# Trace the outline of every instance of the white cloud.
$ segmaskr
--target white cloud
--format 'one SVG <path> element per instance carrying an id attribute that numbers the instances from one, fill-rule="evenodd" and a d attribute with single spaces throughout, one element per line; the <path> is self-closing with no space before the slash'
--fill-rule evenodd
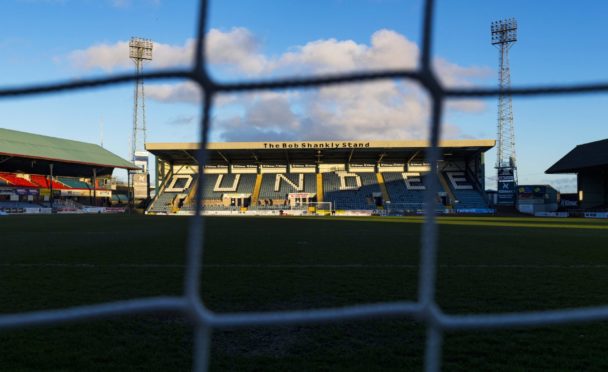
<path id="1" fill-rule="evenodd" d="M 259 52 L 260 44 L 253 34 L 248 30 L 244 28 L 234 28 L 227 32 L 224 32 L 217 29 L 212 29 L 208 32 L 206 46 L 206 50 L 208 58 L 210 64 L 214 65 L 225 66 L 237 72 L 254 75 L 267 71 L 269 62 L 265 56 Z"/>
<path id="2" fill-rule="evenodd" d="M 453 100 L 447 100 L 446 105 L 447 108 L 452 110 L 464 112 L 469 113 L 479 113 L 485 111 L 487 107 L 486 103 L 484 101 L 472 99 L 463 99 L 457 100 L 451 99 Z"/>
<path id="3" fill-rule="evenodd" d="M 424 91 L 414 83 L 400 80 L 388 80 L 379 82 L 352 84 L 291 92 L 266 92 L 219 97 L 216 103 L 215 129 L 224 140 L 288 139 L 393 139 L 424 138 L 428 135 L 429 103 Z M 227 31 L 213 29 L 208 32 L 206 48 L 210 68 L 222 70 L 237 78 L 250 77 L 331 73 L 336 72 L 406 68 L 415 68 L 419 57 L 419 48 L 415 43 L 395 31 L 383 29 L 372 34 L 369 43 L 358 43 L 352 40 L 323 39 L 290 48 L 283 54 L 272 56 L 263 53 L 262 45 L 255 35 L 245 28 L 234 28 Z M 128 59 L 128 41 L 121 41 L 113 44 L 99 44 L 89 48 L 72 52 L 69 56 L 71 63 L 82 70 L 101 69 L 108 71 L 133 66 Z M 433 64 L 444 86 L 472 86 L 476 80 L 487 78 L 490 69 L 482 67 L 465 67 L 438 57 Z M 189 83 L 173 84 L 148 84 L 147 96 L 159 102 L 174 102 L 200 103 L 200 92 L 196 85 Z M 191 38 L 182 45 L 154 43 L 154 58 L 149 67 L 167 67 L 190 64 L 195 44 Z M 476 100 L 448 101 L 448 109 L 469 112 L 479 112 L 485 109 L 484 103 Z M 461 134 L 456 126 L 445 124 L 444 137 L 456 137 Z"/>
<path id="4" fill-rule="evenodd" d="M 195 83 L 187 82 L 182 83 L 172 84 L 147 84 L 145 88 L 146 97 L 160 102 L 171 103 L 185 103 L 200 104 L 202 95 L 199 88 Z"/>
<path id="5" fill-rule="evenodd" d="M 419 54 L 417 45 L 402 35 L 390 30 L 380 30 L 371 35 L 371 45 L 358 44 L 351 40 L 339 41 L 335 39 L 318 40 L 296 47 L 276 58 L 268 57 L 262 53 L 259 40 L 246 28 L 233 28 L 227 32 L 212 28 L 208 33 L 206 44 L 207 55 L 211 67 L 225 68 L 242 75 L 255 75 L 277 73 L 312 72 L 317 73 L 380 68 L 414 68 Z M 100 43 L 84 49 L 76 50 L 68 54 L 68 59 L 74 67 L 84 70 L 100 69 L 108 71 L 130 67 L 132 63 L 128 58 L 128 41 L 119 41 L 112 44 Z M 154 42 L 153 59 L 149 64 L 150 68 L 158 68 L 187 65 L 192 61 L 195 44 L 193 39 L 189 39 L 182 45 L 173 45 Z M 464 69 L 458 73 L 468 73 Z"/>
<path id="6" fill-rule="evenodd" d="M 415 68 L 419 52 L 417 45 L 402 35 L 390 30 L 382 29 L 372 34 L 370 45 L 358 44 L 351 40 L 339 41 L 335 39 L 329 39 L 310 42 L 282 55 L 273 68 L 292 70 L 296 68 L 317 73 L 339 72 L 370 69 L 387 68 L 395 69 L 400 68 Z"/>
<path id="7" fill-rule="evenodd" d="M 487 78 L 492 74 L 492 70 L 488 67 L 464 67 L 448 61 L 442 58 L 436 58 L 434 61 L 434 68 L 440 80 L 444 86 L 451 87 L 459 86 L 462 87 L 474 86 L 474 81 Z"/>
<path id="8" fill-rule="evenodd" d="M 434 68 L 442 85 L 446 87 L 469 87 L 473 86 L 475 81 L 488 78 L 492 74 L 492 70 L 487 67 L 464 67 L 450 62 L 441 58 L 434 59 Z M 451 100 L 447 101 L 447 108 L 453 110 L 472 113 L 481 112 L 486 109 L 485 101 L 472 99 L 459 99 L 457 100 Z"/>
<path id="9" fill-rule="evenodd" d="M 70 53 L 67 57 L 71 64 L 77 68 L 83 70 L 100 69 L 109 72 L 117 68 L 125 68 L 131 66 L 132 62 L 127 58 L 129 51 L 128 41 L 122 41 L 112 44 L 98 44 L 82 50 L 76 50 Z"/>
<path id="10" fill-rule="evenodd" d="M 387 81 L 324 87 L 280 100 L 258 99 L 255 105 L 248 103 L 257 98 L 246 97 L 241 100 L 242 112 L 216 119 L 215 128 L 224 140 L 253 140 L 273 138 L 319 140 L 330 138 L 335 139 L 420 139 L 428 137 L 429 119 L 429 102 L 423 90 L 417 85 L 407 81 L 387 80 Z M 402 35 L 390 30 L 379 30 L 372 35 L 369 45 L 357 43 L 351 40 L 342 41 L 331 39 L 314 41 L 294 48 L 273 60 L 266 57 L 264 66 L 260 71 L 282 73 L 325 73 L 346 71 L 395 68 L 415 68 L 419 57 L 419 50 L 417 45 Z M 462 83 L 470 84 L 470 78 L 483 78 L 485 70 L 477 68 L 466 68 L 439 59 L 437 72 L 451 84 Z M 473 112 L 483 110 L 483 103 L 469 100 L 451 103 L 451 109 Z M 444 124 L 443 137 L 454 138 L 460 136 L 459 128 L 450 124 Z M 276 125 L 277 121 L 284 125 Z"/>
<path id="11" fill-rule="evenodd" d="M 133 63 L 129 58 L 129 41 L 119 41 L 112 44 L 102 43 L 94 45 L 85 49 L 76 50 L 68 54 L 67 58 L 72 65 L 81 70 L 87 70 L 100 69 L 104 71 L 109 72 L 119 69 L 133 68 Z M 153 50 L 153 60 L 145 65 L 149 68 L 162 68 L 183 65 L 188 65 L 192 60 L 194 43 L 194 39 L 189 39 L 182 45 L 174 45 L 159 43 L 154 43 Z"/>
<path id="12" fill-rule="evenodd" d="M 422 139 L 428 137 L 429 109 L 429 102 L 421 89 L 400 83 L 390 82 L 376 82 L 358 86 L 355 90 L 352 85 L 325 87 L 315 91 L 308 91 L 301 94 L 277 93 L 264 97 L 267 93 L 243 96 L 240 101 L 230 103 L 234 108 L 238 104 L 243 108 L 242 112 L 222 116 L 215 120 L 213 129 L 218 131 L 219 137 L 229 141 L 273 139 L 294 140 L 355 139 Z M 459 137 L 460 132 L 455 126 L 447 124 L 444 128 L 444 136 L 451 138 Z"/>
<path id="13" fill-rule="evenodd" d="M 177 126 L 188 125 L 194 123 L 196 117 L 192 115 L 187 116 L 185 115 L 180 115 L 168 121 L 167 124 Z"/>

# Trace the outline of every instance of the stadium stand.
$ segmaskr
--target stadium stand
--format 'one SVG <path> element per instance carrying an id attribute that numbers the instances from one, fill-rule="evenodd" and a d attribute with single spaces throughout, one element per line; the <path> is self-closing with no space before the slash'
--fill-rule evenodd
<path id="1" fill-rule="evenodd" d="M 376 209 L 377 205 L 374 199 L 374 195 L 381 193 L 377 180 L 374 173 L 359 173 L 337 172 L 323 173 L 324 201 L 333 202 L 334 209 L 359 210 L 365 210 Z"/>
<path id="2" fill-rule="evenodd" d="M 284 201 L 289 193 L 316 193 L 316 174 L 288 173 L 285 174 L 264 174 L 262 180 L 259 199 L 270 199 L 278 201 Z"/>
<path id="3" fill-rule="evenodd" d="M 166 192 L 161 193 L 154 203 L 150 210 L 154 212 L 161 213 L 168 213 L 172 211 L 174 199 L 177 197 L 178 193 Z"/>
<path id="4" fill-rule="evenodd" d="M 474 185 L 466 175 L 465 172 L 455 171 L 445 171 L 443 174 L 450 188 L 456 199 L 454 202 L 454 209 L 486 209 L 488 206 L 483 196 L 479 190 L 476 190 Z"/>
<path id="5" fill-rule="evenodd" d="M 65 185 L 66 185 L 71 188 L 78 189 L 89 189 L 93 187 L 91 185 L 76 178 L 67 177 L 63 177 L 59 176 L 61 177 L 57 177 L 57 180 Z"/>
<path id="6" fill-rule="evenodd" d="M 173 213 L 179 210 L 187 200 L 192 190 L 196 187 L 198 176 L 186 174 L 183 175 L 178 174 L 171 177 L 157 197 L 150 206 L 149 211 L 156 213 Z"/>
<path id="7" fill-rule="evenodd" d="M 20 187 L 26 187 L 37 188 L 40 186 L 24 178 L 20 177 L 15 174 L 5 173 L 0 173 L 0 177 L 7 181 L 9 185 Z"/>
<path id="8" fill-rule="evenodd" d="M 93 206 L 110 206 L 115 183 L 111 177 L 115 168 L 139 171 L 134 165 L 97 145 L 0 128 L 0 153 L 3 157 L 0 163 L 0 195 L 4 199 L 20 203 L 20 209 L 31 208 L 35 209 L 45 205 L 54 207 L 66 204 L 75 203 Z M 98 187 L 92 187 L 94 180 Z M 90 180 L 90 184 L 83 180 Z"/>
<path id="9" fill-rule="evenodd" d="M 455 206 L 456 209 L 484 209 L 488 208 L 487 204 L 482 195 L 478 191 L 472 190 L 458 190 L 454 192 L 457 202 Z"/>
<path id="10" fill-rule="evenodd" d="M 577 182 L 578 205 L 582 211 L 586 210 L 595 211 L 608 211 L 608 138 L 603 140 L 595 141 L 578 145 L 544 172 L 548 174 L 576 174 Z"/>
<path id="11" fill-rule="evenodd" d="M 208 163 L 203 172 L 205 180 L 201 196 L 203 211 L 262 212 L 316 213 L 315 210 L 325 210 L 330 203 L 336 213 L 348 212 L 369 214 L 379 213 L 391 206 L 402 205 L 411 206 L 412 212 L 419 213 L 424 207 L 424 180 L 430 169 L 424 158 L 424 151 L 428 144 L 424 141 L 357 141 L 351 142 L 314 141 L 272 143 L 256 142 L 210 143 L 207 149 Z M 452 212 L 452 207 L 471 210 L 485 208 L 483 180 L 475 184 L 469 180 L 483 179 L 483 156 L 496 142 L 492 140 L 451 140 L 442 142 L 441 148 L 445 155 L 444 164 L 449 167 L 438 173 L 440 185 L 436 199 L 437 211 L 443 213 Z M 199 172 L 195 161 L 198 144 L 186 143 L 146 143 L 146 149 L 156 156 L 156 186 L 160 191 L 153 202 L 156 206 L 147 210 L 151 213 L 193 212 L 196 206 L 190 199 L 179 209 L 173 201 L 176 195 L 159 187 L 186 168 L 191 172 Z M 459 169 L 466 175 L 464 181 L 446 170 Z M 461 184 L 450 186 L 450 177 Z"/>
<path id="12" fill-rule="evenodd" d="M 203 200 L 221 200 L 223 195 L 227 193 L 247 193 L 251 194 L 253 192 L 256 176 L 255 174 L 239 174 L 230 173 L 226 174 L 204 174 L 205 179 L 203 191 Z"/>
<path id="13" fill-rule="evenodd" d="M 118 204 L 124 204 L 128 203 L 128 197 L 127 195 L 119 194 L 115 194 L 114 192 L 111 199 L 113 203 Z"/>
<path id="14" fill-rule="evenodd" d="M 34 174 L 30 175 L 30 181 L 34 183 L 43 188 L 50 188 L 52 183 L 53 190 L 54 189 L 58 189 L 56 190 L 69 188 L 69 187 L 62 183 L 60 183 L 54 180 L 50 181 L 48 177 L 49 176 L 39 175 L 32 175 Z"/>
<path id="15" fill-rule="evenodd" d="M 424 202 L 424 190 L 426 189 L 423 184 L 423 178 L 419 175 L 406 176 L 404 173 L 389 172 L 383 173 L 385 184 L 392 204 L 399 203 L 410 205 L 417 207 L 422 206 Z"/>

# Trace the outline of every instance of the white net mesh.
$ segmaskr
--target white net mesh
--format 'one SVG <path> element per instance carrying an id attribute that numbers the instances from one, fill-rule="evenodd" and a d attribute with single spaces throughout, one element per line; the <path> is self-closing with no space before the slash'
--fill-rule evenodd
<path id="1" fill-rule="evenodd" d="M 441 366 L 443 332 L 457 330 L 474 330 L 516 327 L 536 327 L 546 325 L 608 320 L 608 306 L 549 311 L 478 315 L 451 315 L 444 313 L 435 300 L 437 261 L 437 228 L 435 220 L 435 199 L 439 186 L 438 177 L 429 177 L 425 198 L 425 222 L 423 226 L 417 302 L 410 301 L 355 305 L 346 307 L 295 311 L 215 313 L 206 308 L 199 287 L 204 245 L 205 219 L 200 214 L 202 182 L 197 191 L 197 213 L 190 218 L 184 291 L 183 296 L 145 298 L 60 309 L 0 315 L 0 330 L 100 319 L 118 315 L 147 313 L 160 311 L 181 314 L 189 318 L 194 329 L 193 369 L 200 372 L 207 369 L 210 356 L 211 332 L 218 329 L 241 327 L 287 325 L 338 322 L 347 320 L 398 317 L 414 319 L 424 324 L 427 330 L 424 362 L 426 371 L 439 371 Z M 198 164 L 205 165 L 205 148 L 210 127 L 210 113 L 214 97 L 219 93 L 292 88 L 299 88 L 396 78 L 415 80 L 427 90 L 432 100 L 432 115 L 429 148 L 425 156 L 432 169 L 436 169 L 442 110 L 445 99 L 498 96 L 501 92 L 497 89 L 450 89 L 442 87 L 431 65 L 431 48 L 434 0 L 426 0 L 424 9 L 422 50 L 419 70 L 399 70 L 329 75 L 307 78 L 229 83 L 217 83 L 208 75 L 202 46 L 204 42 L 208 4 L 201 0 L 196 50 L 193 68 L 150 72 L 143 75 L 146 80 L 173 78 L 187 79 L 199 85 L 204 92 L 201 136 L 203 144 L 197 154 Z M 4 99 L 30 95 L 51 94 L 59 91 L 84 89 L 136 81 L 135 74 L 125 74 L 105 78 L 12 88 L 6 87 L 0 89 L 0 98 Z M 511 94 L 516 96 L 608 92 L 608 82 L 594 84 L 510 89 Z"/>

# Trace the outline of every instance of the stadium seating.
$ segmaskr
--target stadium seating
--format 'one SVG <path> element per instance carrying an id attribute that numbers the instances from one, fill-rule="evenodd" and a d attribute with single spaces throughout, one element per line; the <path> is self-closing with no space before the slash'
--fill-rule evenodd
<path id="1" fill-rule="evenodd" d="M 316 193 L 316 174 L 307 174 L 290 173 L 286 174 L 280 174 L 279 188 L 277 192 L 275 188 L 278 174 L 264 174 L 263 177 L 259 197 L 260 200 L 268 199 L 277 200 L 285 200 L 287 195 L 290 193 L 302 192 L 303 193 Z M 303 181 L 302 189 L 299 190 L 292 186 L 294 185 L 299 186 L 300 176 L 302 176 L 302 183 Z M 294 184 L 291 185 L 283 179 L 284 176 L 286 178 Z"/>
<path id="2" fill-rule="evenodd" d="M 111 198 L 112 202 L 112 203 L 121 204 L 126 204 L 129 202 L 129 198 L 128 195 L 123 194 L 119 194 L 113 193 Z"/>
<path id="3" fill-rule="evenodd" d="M 54 189 L 63 189 L 70 188 L 65 185 L 54 180 L 51 182 L 50 181 L 47 177 L 48 176 L 40 175 L 30 175 L 30 181 L 38 185 L 43 188 L 50 188 L 51 183 L 52 183 L 53 190 Z"/>
<path id="4" fill-rule="evenodd" d="M 401 173 L 397 172 L 388 172 L 383 174 L 385 183 L 390 199 L 392 205 L 400 204 L 407 209 L 419 209 L 423 207 L 424 203 L 424 197 L 426 188 L 424 185 L 425 179 L 429 175 L 424 175 L 411 177 L 408 184 Z M 437 199 L 437 206 L 442 207 L 441 201 Z M 444 191 L 440 184 L 439 189 L 440 192 Z"/>
<path id="5" fill-rule="evenodd" d="M 57 180 L 71 188 L 78 189 L 90 189 L 91 185 L 78 179 L 69 177 L 57 177 Z"/>
<path id="6" fill-rule="evenodd" d="M 484 209 L 489 207 L 486 202 L 480 193 L 474 190 L 461 190 L 454 193 L 458 201 L 456 204 L 456 209 Z"/>
<path id="7" fill-rule="evenodd" d="M 171 211 L 172 207 L 172 202 L 178 193 L 168 192 L 163 192 L 158 196 L 150 210 L 153 212 L 162 212 L 167 213 Z"/>
<path id="8" fill-rule="evenodd" d="M 382 191 L 374 172 L 351 173 L 338 171 L 322 173 L 324 201 L 332 203 L 335 210 L 372 210 L 377 209 L 376 201 Z M 285 173 L 281 174 L 268 173 L 262 175 L 258 200 L 262 201 L 262 205 L 250 205 L 250 209 L 263 209 L 276 210 L 285 208 L 286 197 L 289 193 L 300 192 L 313 194 L 317 192 L 316 174 Z M 221 197 L 226 194 L 253 194 L 257 174 L 205 174 L 205 183 L 202 196 L 204 210 L 225 210 L 238 209 L 238 207 L 225 207 Z M 425 196 L 425 179 L 430 175 L 411 175 L 405 178 L 403 174 L 398 172 L 382 173 L 391 208 L 418 211 L 423 208 Z M 454 196 L 457 201 L 453 207 L 460 209 L 481 209 L 487 207 L 482 195 L 464 175 L 464 173 L 444 172 L 440 173 L 448 184 L 449 190 L 445 190 L 440 182 L 438 191 Z M 176 210 L 173 202 L 177 194 L 188 194 L 197 182 L 187 183 L 188 179 L 182 175 L 173 177 L 167 185 L 172 185 L 170 190 L 165 189 L 157 197 L 149 211 L 159 213 L 169 213 Z M 181 207 L 181 211 L 195 211 L 195 203 L 190 202 Z M 437 209 L 444 210 L 444 201 L 438 194 L 435 199 Z M 268 200 L 273 202 L 266 204 Z"/>
<path id="9" fill-rule="evenodd" d="M 339 172 L 333 172 L 329 173 L 323 173 L 323 177 L 324 201 L 332 202 L 334 209 L 351 210 L 370 210 L 377 209 L 372 194 L 381 192 L 375 173 L 356 173 L 359 178 L 361 182 L 360 188 L 357 184 L 357 178 L 352 176 L 354 173 L 349 173 L 344 177 L 345 187 L 342 186 Z"/>
<path id="10" fill-rule="evenodd" d="M 33 183 L 28 180 L 21 177 L 16 176 L 15 174 L 5 173 L 0 173 L 0 178 L 1 178 L 8 182 L 8 184 L 12 186 L 27 187 L 39 188 L 39 185 Z"/>
<path id="11" fill-rule="evenodd" d="M 170 191 L 162 190 L 160 194 L 156 197 L 149 210 L 150 212 L 161 213 L 170 213 L 173 208 L 173 201 L 177 195 L 188 195 L 192 189 L 196 184 L 197 175 L 192 175 L 192 180 L 189 185 L 188 184 L 188 179 L 181 177 L 181 175 L 174 176 L 175 180 L 172 179 L 168 181 L 167 185 L 172 185 L 172 189 L 177 189 L 181 191 Z M 186 189 L 185 186 L 188 186 Z"/>
<path id="12" fill-rule="evenodd" d="M 476 190 L 472 183 L 464 172 L 455 172 L 449 171 L 444 173 L 445 178 L 453 194 L 457 201 L 455 203 L 455 209 L 485 209 L 489 207 L 480 192 Z"/>
<path id="13" fill-rule="evenodd" d="M 228 193 L 252 193 L 254 188 L 255 182 L 257 175 L 255 174 L 236 174 L 232 173 L 230 174 L 204 174 L 203 177 L 205 178 L 203 192 L 203 200 L 221 200 L 223 194 Z M 217 181 L 220 176 L 222 177 L 221 182 L 216 186 Z M 236 180 L 238 176 L 238 181 Z"/>

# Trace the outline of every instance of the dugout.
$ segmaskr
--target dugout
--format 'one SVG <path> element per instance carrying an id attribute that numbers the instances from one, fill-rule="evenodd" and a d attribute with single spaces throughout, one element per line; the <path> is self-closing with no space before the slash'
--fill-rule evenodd
<path id="1" fill-rule="evenodd" d="M 115 168 L 133 171 L 140 169 L 129 162 L 98 145 L 82 142 L 6 129 L 0 128 L 0 199 L 15 202 L 51 202 L 55 199 L 72 200 L 87 204 L 110 204 L 116 185 L 111 177 Z"/>
<path id="2" fill-rule="evenodd" d="M 578 145 L 544 172 L 550 174 L 577 174 L 577 179 L 578 204 L 580 208 L 587 209 L 608 209 L 608 139 Z"/>

